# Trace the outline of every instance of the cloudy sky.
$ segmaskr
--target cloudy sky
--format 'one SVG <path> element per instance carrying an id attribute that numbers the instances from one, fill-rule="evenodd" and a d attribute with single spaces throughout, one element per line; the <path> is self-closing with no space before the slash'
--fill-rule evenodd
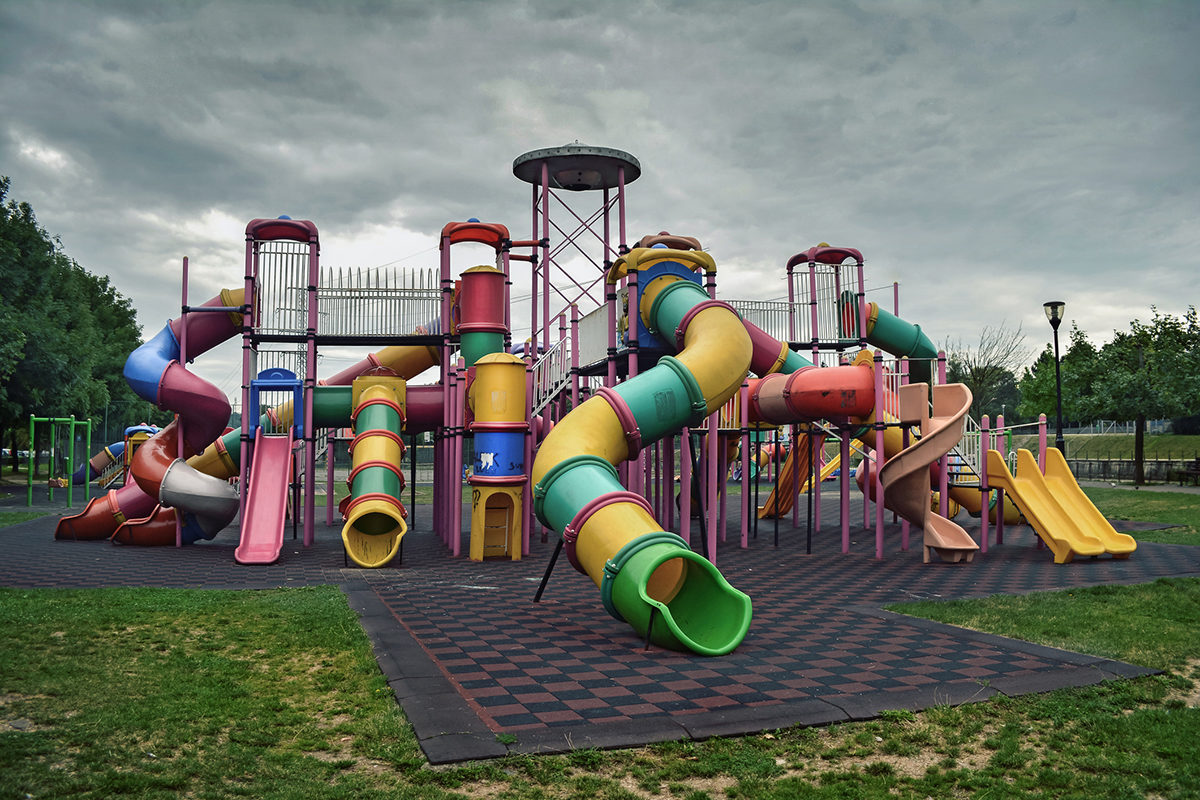
<path id="1" fill-rule="evenodd" d="M 512 176 L 512 159 L 526 151 L 577 141 L 631 152 L 644 171 L 628 191 L 629 238 L 664 229 L 699 238 L 722 268 L 723 297 L 767 299 L 786 294 L 782 267 L 791 255 L 821 241 L 858 247 L 868 259 L 868 286 L 901 283 L 901 313 L 938 341 L 975 341 L 982 326 L 1023 326 L 1033 353 L 1050 339 L 1041 302 L 1063 298 L 1069 318 L 1100 342 L 1152 308 L 1179 315 L 1200 296 L 1200 2 L 851 2 L 640 0 L 197 2 L 0 0 L 0 170 L 73 258 L 132 298 L 147 337 L 178 312 L 180 259 L 191 257 L 193 301 L 240 282 L 246 220 L 282 214 L 314 220 L 321 230 L 323 263 L 339 266 L 433 267 L 441 225 L 471 217 L 508 224 L 516 236 L 529 235 L 530 188 Z M 198 371 L 234 392 L 236 350 L 198 361 Z"/>

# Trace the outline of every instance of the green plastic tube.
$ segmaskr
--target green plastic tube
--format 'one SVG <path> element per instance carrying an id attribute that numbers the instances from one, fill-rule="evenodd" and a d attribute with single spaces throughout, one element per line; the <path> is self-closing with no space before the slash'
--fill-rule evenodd
<path id="1" fill-rule="evenodd" d="M 749 596 L 730 585 L 715 566 L 698 554 L 690 550 L 682 538 L 672 533 L 658 532 L 640 537 L 626 545 L 606 565 L 601 590 L 602 601 L 611 615 L 630 624 L 639 635 L 662 647 L 712 656 L 726 655 L 745 638 L 752 618 L 752 603 Z"/>

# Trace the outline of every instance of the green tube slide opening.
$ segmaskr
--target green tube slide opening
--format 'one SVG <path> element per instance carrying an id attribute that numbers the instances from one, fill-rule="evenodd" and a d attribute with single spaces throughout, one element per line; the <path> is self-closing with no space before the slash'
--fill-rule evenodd
<path id="1" fill-rule="evenodd" d="M 737 647 L 748 631 L 752 615 L 752 604 L 749 596 L 731 586 L 713 564 L 689 549 L 679 536 L 664 531 L 645 535 L 629 543 L 606 564 L 601 589 L 602 602 L 611 615 L 628 623 L 644 638 L 650 625 L 650 641 L 664 648 L 710 656 L 725 655 Z"/>

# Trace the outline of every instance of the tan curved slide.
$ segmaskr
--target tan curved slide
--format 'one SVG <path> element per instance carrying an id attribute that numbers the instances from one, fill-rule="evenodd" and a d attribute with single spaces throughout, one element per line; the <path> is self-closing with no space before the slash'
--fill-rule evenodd
<path id="1" fill-rule="evenodd" d="M 971 391 L 964 384 L 948 384 L 933 387 L 933 411 L 931 416 L 927 399 L 929 388 L 927 384 L 919 383 L 901 387 L 899 394 L 902 423 L 920 424 L 921 438 L 885 462 L 880 474 L 884 490 L 884 506 L 923 529 L 923 560 L 929 563 L 931 551 L 936 551 L 943 561 L 971 561 L 978 546 L 960 525 L 935 513 L 930 506 L 930 465 L 952 449 L 961 440 L 965 416 L 972 402 Z"/>
<path id="2" fill-rule="evenodd" d="M 1097 556 L 1107 552 L 1118 558 L 1126 558 L 1137 547 L 1133 537 L 1117 533 L 1081 490 L 1071 474 L 1060 452 L 1055 448 L 1047 448 L 1046 475 L 1042 474 L 1032 453 L 1024 448 L 1017 451 L 1017 475 L 1011 474 L 1003 457 L 998 451 L 989 450 L 987 454 L 987 468 L 989 487 L 1003 488 L 1053 554 L 1055 563 L 1068 563 L 1076 556 Z"/>

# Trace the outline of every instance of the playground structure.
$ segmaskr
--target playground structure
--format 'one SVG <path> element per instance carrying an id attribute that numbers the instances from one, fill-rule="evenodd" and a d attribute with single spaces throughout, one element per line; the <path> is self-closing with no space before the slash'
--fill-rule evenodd
<path id="1" fill-rule="evenodd" d="M 315 535 L 318 454 L 326 454 L 326 523 L 334 523 L 332 433 L 351 427 L 349 494 L 339 506 L 345 552 L 360 567 L 384 567 L 396 557 L 409 527 L 403 465 L 418 433 L 434 439 L 433 529 L 454 557 L 462 555 L 464 448 L 473 445 L 468 556 L 522 558 L 540 524 L 560 535 L 546 580 L 561 552 L 597 585 L 604 608 L 649 643 L 709 655 L 730 653 L 751 624 L 751 599 L 727 582 L 716 566 L 717 538 L 726 531 L 729 443 L 750 454 L 755 430 L 790 429 L 790 468 L 778 470 L 766 514 L 799 524 L 800 490 L 819 500 L 823 477 L 863 452 L 864 518 L 874 497 L 875 557 L 883 558 L 885 508 L 903 518 L 902 549 L 908 549 L 909 524 L 921 527 L 924 560 L 968 561 L 988 544 L 988 519 L 1001 531 L 1024 514 L 1060 561 L 1104 552 L 1125 558 L 1133 548 L 1081 505 L 1087 502 L 1050 448 L 1045 476 L 1025 458 L 1013 476 L 993 446 L 985 417 L 978 434 L 964 435 L 971 393 L 945 380 L 945 360 L 919 328 L 899 318 L 897 290 L 891 313 L 866 298 L 863 256 L 857 249 L 818 245 L 786 261 L 787 302 L 717 300 L 717 264 L 695 238 L 659 233 L 627 245 L 625 206 L 628 185 L 640 177 L 640 163 L 623 151 L 577 145 L 528 152 L 515 160 L 512 172 L 532 187 L 532 235 L 517 241 L 505 225 L 469 220 L 443 226 L 437 275 L 322 270 L 317 226 L 303 219 L 256 219 L 247 224 L 245 282 L 197 306 L 188 305 L 188 260 L 184 258 L 181 315 L 130 356 L 124 373 L 138 395 L 176 413 L 176 420 L 139 447 L 129 463 L 132 480 L 58 522 L 56 538 L 178 545 L 211 538 L 238 518 L 237 562 L 260 565 L 278 560 L 289 514 L 310 546 Z M 239 334 L 243 342 L 242 427 L 226 431 L 232 404 L 218 388 L 186 369 L 192 358 Z M 347 347 L 380 349 L 323 381 L 316 376 L 319 351 Z M 528 263 L 528 339 L 514 343 L 512 292 Z M 453 273 L 451 249 L 466 243 L 487 249 L 494 262 Z M 951 501 L 983 514 L 984 534 L 978 544 L 951 519 Z M 841 550 L 850 550 L 850 469 L 840 469 Z M 740 546 L 750 547 L 750 470 L 742 469 Z M 824 439 L 838 442 L 837 464 L 822 461 Z M 700 503 L 698 550 L 693 550 L 692 502 Z M 409 383 L 436 368 L 436 383 Z M 597 209 L 571 208 L 598 196 Z M 810 510 L 809 532 L 821 522 Z"/>

